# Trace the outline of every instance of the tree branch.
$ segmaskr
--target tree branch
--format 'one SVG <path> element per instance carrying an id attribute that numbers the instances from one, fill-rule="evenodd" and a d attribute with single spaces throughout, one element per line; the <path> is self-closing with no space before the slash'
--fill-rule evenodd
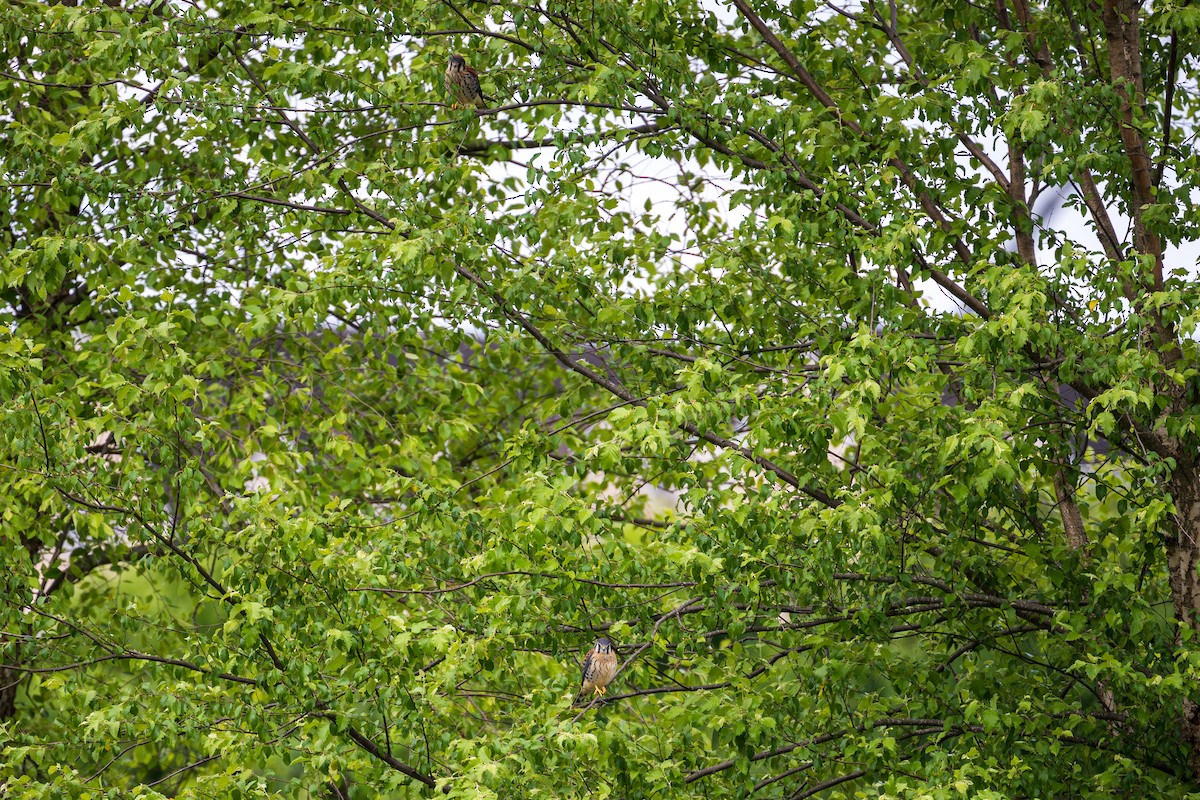
<path id="1" fill-rule="evenodd" d="M 1173 31 L 1171 35 L 1167 70 L 1165 82 L 1166 88 L 1164 103 L 1162 141 L 1159 162 L 1155 170 L 1153 185 L 1156 189 L 1160 188 L 1170 147 L 1173 104 L 1177 81 L 1178 40 L 1177 33 Z"/>

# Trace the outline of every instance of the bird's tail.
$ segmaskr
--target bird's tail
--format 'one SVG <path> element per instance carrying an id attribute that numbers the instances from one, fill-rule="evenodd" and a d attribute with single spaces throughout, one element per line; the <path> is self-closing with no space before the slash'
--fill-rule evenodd
<path id="1" fill-rule="evenodd" d="M 605 700 L 600 695 L 589 692 L 580 691 L 576 696 L 572 703 L 572 707 L 585 707 L 597 702 L 597 707 L 607 704 Z"/>

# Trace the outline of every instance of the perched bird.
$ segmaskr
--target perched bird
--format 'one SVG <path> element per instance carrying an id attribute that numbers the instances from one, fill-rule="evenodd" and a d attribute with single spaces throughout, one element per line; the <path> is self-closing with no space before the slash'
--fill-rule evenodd
<path id="1" fill-rule="evenodd" d="M 582 668 L 581 685 L 578 699 L 582 700 L 587 693 L 592 692 L 596 695 L 602 695 L 606 693 L 606 687 L 615 676 L 618 666 L 613 644 L 608 638 L 600 637 L 586 657 Z"/>
<path id="2" fill-rule="evenodd" d="M 465 107 L 474 106 L 480 108 L 485 108 L 486 104 L 477 72 L 469 66 L 461 55 L 451 55 L 445 72 L 444 83 L 447 92 L 454 100 L 454 107 Z"/>

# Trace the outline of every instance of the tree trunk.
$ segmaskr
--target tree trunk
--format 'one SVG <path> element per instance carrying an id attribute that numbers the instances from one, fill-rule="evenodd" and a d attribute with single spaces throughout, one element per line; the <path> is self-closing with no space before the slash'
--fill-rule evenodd
<path id="1" fill-rule="evenodd" d="M 1200 478 L 1195 457 L 1197 448 L 1190 443 L 1168 435 L 1163 429 L 1147 432 L 1147 441 L 1160 456 L 1173 458 L 1177 464 L 1167 484 L 1176 508 L 1176 529 L 1174 535 L 1167 537 L 1166 548 L 1170 587 L 1176 620 L 1181 625 L 1176 644 L 1181 643 L 1184 626 L 1200 632 L 1200 496 Z M 1200 704 L 1191 698 L 1185 698 L 1182 709 L 1181 734 L 1188 749 L 1190 766 L 1195 780 L 1200 783 Z"/>
<path id="2" fill-rule="evenodd" d="M 0 724 L 15 717 L 15 700 L 18 686 L 23 674 L 0 665 Z M 13 659 L 11 663 L 17 663 L 16 652 L 16 644 L 11 647 L 13 654 Z M 4 661 L 8 662 L 7 654 L 0 656 Z"/>
<path id="3" fill-rule="evenodd" d="M 1130 167 L 1130 211 L 1135 252 L 1154 258 L 1148 275 L 1140 275 L 1137 284 L 1126 289 L 1126 296 L 1140 312 L 1146 310 L 1150 323 L 1150 340 L 1166 365 L 1174 364 L 1181 356 L 1177 330 L 1153 307 L 1146 309 L 1147 292 L 1161 291 L 1163 284 L 1163 246 L 1161 237 L 1146 221 L 1143 210 L 1155 202 L 1155 190 L 1149 149 L 1138 122 L 1154 112 L 1146 108 L 1141 53 L 1140 16 L 1142 4 L 1133 0 L 1104 0 L 1102 13 L 1112 85 L 1120 100 L 1119 116 L 1121 145 Z M 1169 580 L 1176 619 L 1180 627 L 1176 645 L 1181 645 L 1184 630 L 1200 631 L 1200 578 L 1196 569 L 1200 564 L 1200 478 L 1195 457 L 1196 442 L 1170 436 L 1165 429 L 1139 432 L 1159 456 L 1172 458 L 1176 464 L 1167 485 L 1176 507 L 1176 531 L 1166 542 Z M 1200 704 L 1187 697 L 1182 703 L 1180 727 L 1194 781 L 1200 782 Z M 1184 412 L 1186 401 L 1176 394 L 1171 412 Z"/>

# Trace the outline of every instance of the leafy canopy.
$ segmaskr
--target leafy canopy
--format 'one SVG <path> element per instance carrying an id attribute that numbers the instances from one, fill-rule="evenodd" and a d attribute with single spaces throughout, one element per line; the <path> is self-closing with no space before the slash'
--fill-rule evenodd
<path id="1" fill-rule="evenodd" d="M 1197 9 L 1181 2 L 824 3 L 649 1 L 58 4 L 17 0 L 0 7 L 1 320 L 0 508 L 0 793 L 7 797 L 852 797 L 1178 797 L 1196 788 L 1198 756 L 1187 720 L 1197 676 L 1187 493 L 1197 441 L 1195 241 Z M 581 657 L 600 634 L 617 642 L 624 667 L 604 698 L 572 708 Z M 452 51 L 481 72 L 489 109 L 452 109 L 441 83 Z"/>

